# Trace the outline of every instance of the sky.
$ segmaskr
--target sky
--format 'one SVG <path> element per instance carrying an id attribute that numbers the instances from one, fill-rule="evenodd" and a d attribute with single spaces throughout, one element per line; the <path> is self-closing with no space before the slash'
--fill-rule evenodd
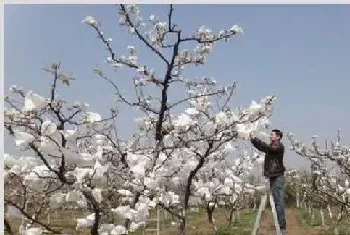
<path id="1" fill-rule="evenodd" d="M 308 142 L 315 133 L 322 138 L 334 138 L 339 128 L 345 146 L 350 144 L 349 106 L 350 68 L 350 5 L 175 5 L 174 20 L 188 35 L 203 24 L 217 32 L 237 24 L 243 28 L 244 34 L 226 43 L 216 44 L 214 52 L 209 56 L 206 66 L 191 68 L 185 73 L 189 78 L 212 77 L 222 84 L 228 84 L 236 81 L 238 85 L 232 105 L 249 105 L 252 100 L 258 100 L 267 95 L 276 95 L 277 99 L 271 120 L 273 127 L 293 132 L 298 139 Z M 119 26 L 116 6 L 112 5 L 5 5 L 5 95 L 10 86 L 15 84 L 44 96 L 48 96 L 51 77 L 41 69 L 54 62 L 61 62 L 63 70 L 75 78 L 70 87 L 60 87 L 60 95 L 69 101 L 77 100 L 89 103 L 92 111 L 103 113 L 114 103 L 113 89 L 107 84 L 93 74 L 92 68 L 97 65 L 105 69 L 106 73 L 122 87 L 122 91 L 127 94 L 131 78 L 128 72 L 114 72 L 103 64 L 108 53 L 92 29 L 81 22 L 85 16 L 94 16 L 101 22 L 104 33 L 113 39 L 112 45 L 116 52 L 121 54 L 125 52 L 128 45 L 133 45 L 138 49 L 141 60 L 146 61 L 158 71 L 162 69 L 162 63 L 141 43 Z M 121 110 L 121 116 L 118 120 L 118 129 L 126 136 L 132 134 L 133 110 Z M 141 5 L 141 14 L 146 20 L 152 13 L 165 20 L 168 12 L 168 5 Z M 285 158 L 287 167 L 305 167 L 305 162 L 299 156 L 288 152 Z M 16 153 L 12 142 L 5 134 L 5 152 Z"/>

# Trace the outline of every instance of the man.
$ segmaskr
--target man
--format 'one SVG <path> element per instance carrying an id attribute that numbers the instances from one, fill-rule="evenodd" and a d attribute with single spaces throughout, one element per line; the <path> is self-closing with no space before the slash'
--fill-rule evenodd
<path id="1" fill-rule="evenodd" d="M 255 148 L 265 153 L 264 168 L 264 176 L 269 178 L 271 191 L 275 204 L 277 215 L 278 220 L 281 231 L 283 235 L 285 234 L 286 226 L 284 204 L 284 196 L 285 192 L 286 182 L 284 174 L 285 168 L 283 163 L 284 151 L 284 147 L 281 141 L 283 134 L 280 130 L 274 129 L 271 133 L 271 142 L 272 143 L 268 144 L 255 137 L 252 132 L 250 135 L 251 141 Z"/>

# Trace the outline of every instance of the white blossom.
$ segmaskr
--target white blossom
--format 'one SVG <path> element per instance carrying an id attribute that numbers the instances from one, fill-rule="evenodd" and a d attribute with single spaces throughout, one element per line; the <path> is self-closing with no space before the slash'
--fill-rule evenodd
<path id="1" fill-rule="evenodd" d="M 86 216 L 86 218 L 81 219 L 77 219 L 77 223 L 76 230 L 79 230 L 81 228 L 87 228 L 91 227 L 94 223 L 95 217 L 95 213 L 93 213 L 91 214 Z"/>
<path id="2" fill-rule="evenodd" d="M 243 34 L 244 33 L 242 28 L 240 26 L 236 25 L 235 25 L 231 27 L 230 31 L 236 33 L 237 34 L 241 34 L 239 33 Z"/>
<path id="3" fill-rule="evenodd" d="M 153 15 L 150 15 L 149 20 L 151 22 L 153 22 L 155 19 L 155 15 L 151 14 Z"/>
<path id="4" fill-rule="evenodd" d="M 87 16 L 83 19 L 82 23 L 84 23 L 91 26 L 97 27 L 99 26 L 99 22 L 93 17 L 91 16 Z"/>
<path id="5" fill-rule="evenodd" d="M 83 119 L 83 122 L 86 123 L 92 123 L 101 121 L 101 115 L 100 115 L 97 113 L 90 112 L 86 112 L 86 114 Z"/>
<path id="6" fill-rule="evenodd" d="M 28 91 L 25 96 L 23 111 L 24 112 L 35 111 L 39 111 L 45 107 L 46 107 L 48 103 L 45 98 L 42 97 L 37 94 L 32 92 L 33 91 Z"/>
<path id="7" fill-rule="evenodd" d="M 36 138 L 32 135 L 28 133 L 21 131 L 14 130 L 14 134 L 15 142 L 16 146 L 23 146 L 30 143 L 31 142 Z"/>

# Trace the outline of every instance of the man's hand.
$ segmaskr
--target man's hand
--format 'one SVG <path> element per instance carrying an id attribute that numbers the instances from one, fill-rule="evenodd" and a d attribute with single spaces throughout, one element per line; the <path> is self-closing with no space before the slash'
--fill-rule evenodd
<path id="1" fill-rule="evenodd" d="M 252 130 L 249 134 L 250 139 L 256 138 L 255 137 L 255 132 L 253 131 Z"/>

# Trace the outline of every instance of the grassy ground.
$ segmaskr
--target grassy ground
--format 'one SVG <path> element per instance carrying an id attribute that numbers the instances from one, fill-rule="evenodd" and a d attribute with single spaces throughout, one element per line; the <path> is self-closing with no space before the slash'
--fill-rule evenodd
<path id="1" fill-rule="evenodd" d="M 214 213 L 214 218 L 215 218 L 218 230 L 217 235 L 246 235 L 250 234 L 253 227 L 255 221 L 256 213 L 251 211 L 249 212 L 241 212 L 240 218 L 236 220 L 230 226 L 225 216 L 225 214 L 229 213 L 228 209 L 222 208 L 217 208 Z M 208 218 L 205 210 L 201 208 L 199 213 L 189 213 L 187 221 L 186 234 L 189 235 L 206 235 L 213 234 L 213 226 L 208 222 Z M 171 219 L 164 219 L 160 225 L 160 233 L 170 235 L 178 235 L 177 226 L 171 225 Z M 154 222 L 149 224 L 148 224 L 147 228 L 156 228 L 156 223 Z M 143 231 L 141 229 L 131 234 L 134 235 L 142 235 Z M 144 234 L 152 234 L 152 232 L 150 231 Z"/>
<path id="2" fill-rule="evenodd" d="M 314 214 L 314 219 L 311 218 L 311 216 L 309 216 L 308 210 L 304 208 L 297 210 L 298 212 L 298 218 L 297 216 L 300 225 L 309 225 L 315 227 L 317 227 L 322 225 L 322 222 L 320 213 L 316 212 Z"/>
<path id="3" fill-rule="evenodd" d="M 247 212 L 240 212 L 240 218 L 230 225 L 229 225 L 225 215 L 229 215 L 229 210 L 224 208 L 217 208 L 214 213 L 214 217 L 218 228 L 218 235 L 246 235 L 250 234 L 255 221 L 256 213 L 251 211 Z M 88 235 L 90 231 L 86 230 L 75 231 L 76 222 L 76 218 L 83 218 L 81 212 L 77 211 L 73 212 L 71 210 L 57 213 L 57 217 L 54 212 L 51 217 L 51 228 L 60 230 L 69 234 L 84 235 Z M 189 213 L 187 221 L 186 234 L 189 235 L 206 235 L 213 234 L 213 226 L 208 222 L 208 218 L 205 209 L 201 207 L 199 213 Z M 177 228 L 178 227 L 171 224 L 172 220 L 170 215 L 168 215 L 168 219 L 164 218 L 160 222 L 160 233 L 168 235 L 178 235 Z M 15 221 L 11 221 L 11 226 L 14 231 L 18 232 L 18 228 L 21 222 L 19 219 Z M 147 228 L 156 228 L 156 222 L 152 221 L 147 224 Z M 143 227 L 131 235 L 143 235 Z M 155 234 L 155 232 L 147 231 L 144 235 Z M 46 223 L 47 221 L 46 216 L 41 220 Z M 155 217 L 154 212 L 152 212 L 150 219 Z"/>
<path id="4" fill-rule="evenodd" d="M 76 211 L 70 211 L 66 210 L 68 211 L 60 211 L 56 213 L 52 213 L 51 215 L 51 219 L 50 228 L 52 229 L 56 229 L 65 233 L 79 235 L 85 235 L 89 234 L 87 230 L 76 231 L 75 229 L 76 225 L 76 219 L 85 217 L 82 212 L 78 210 Z M 17 235 L 18 233 L 18 229 L 21 223 L 21 220 L 11 220 L 13 221 L 9 221 L 12 229 Z M 44 215 L 38 220 L 46 224 L 48 224 L 47 217 L 48 216 Z"/>
<path id="5" fill-rule="evenodd" d="M 295 209 L 291 208 L 287 210 L 287 222 L 290 226 L 291 232 L 293 228 L 292 224 L 294 224 L 294 227 L 300 229 L 294 234 L 301 235 L 332 235 L 334 230 L 331 226 L 321 227 L 321 217 L 319 213 L 315 211 L 315 217 L 313 222 L 308 214 L 307 209 Z M 224 208 L 217 208 L 214 213 L 214 216 L 218 229 L 217 235 L 249 235 L 253 227 L 257 213 L 251 211 L 241 212 L 240 217 L 233 223 L 229 225 L 226 217 L 229 213 L 229 210 Z M 86 230 L 75 231 L 76 223 L 76 218 L 84 218 L 82 212 L 78 211 L 63 211 L 56 214 L 54 212 L 51 216 L 51 227 L 70 234 L 79 235 L 88 235 L 90 231 Z M 199 213 L 189 213 L 188 215 L 186 231 L 186 235 L 209 235 L 213 234 L 213 226 L 208 222 L 208 218 L 205 209 L 201 208 Z M 161 217 L 164 218 L 160 222 L 160 235 L 178 235 L 177 228 L 178 227 L 171 224 L 172 220 L 169 214 L 166 219 L 163 214 Z M 265 220 L 263 219 L 261 227 L 267 231 L 261 234 L 270 235 L 274 228 L 271 215 L 265 215 Z M 340 235 L 350 235 L 350 225 L 342 224 L 340 227 Z M 21 221 L 17 220 L 18 221 L 11 221 L 12 229 L 17 232 Z M 147 228 L 156 228 L 156 222 L 154 221 L 148 223 Z M 143 235 L 143 227 L 131 235 Z M 144 235 L 152 235 L 156 232 L 147 231 Z M 41 221 L 46 223 L 48 218 L 44 215 Z M 155 218 L 155 214 L 153 211 L 150 218 Z M 292 218 L 294 217 L 295 223 L 292 223 Z M 267 208 L 267 214 L 271 211 Z"/>
<path id="6" fill-rule="evenodd" d="M 330 221 L 325 218 L 325 220 L 326 226 L 322 227 L 322 223 L 321 216 L 319 212 L 320 211 L 315 211 L 314 214 L 315 215 L 313 221 L 309 215 L 308 211 L 305 207 L 301 209 L 297 209 L 296 208 L 298 221 L 300 226 L 311 226 L 318 230 L 320 233 L 320 235 L 329 235 L 334 234 L 334 225 L 333 225 L 329 223 Z M 350 224 L 347 224 L 343 223 L 339 225 L 339 235 L 350 235 Z"/>

